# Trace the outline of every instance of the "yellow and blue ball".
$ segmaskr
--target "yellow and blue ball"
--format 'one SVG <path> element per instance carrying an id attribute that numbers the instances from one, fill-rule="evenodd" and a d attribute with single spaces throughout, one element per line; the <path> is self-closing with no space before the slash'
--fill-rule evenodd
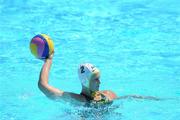
<path id="1" fill-rule="evenodd" d="M 41 59 L 46 59 L 54 50 L 54 46 L 53 42 L 49 36 L 45 34 L 39 34 L 35 36 L 34 36 L 31 41 L 30 44 L 30 48 L 31 52 L 36 58 Z"/>

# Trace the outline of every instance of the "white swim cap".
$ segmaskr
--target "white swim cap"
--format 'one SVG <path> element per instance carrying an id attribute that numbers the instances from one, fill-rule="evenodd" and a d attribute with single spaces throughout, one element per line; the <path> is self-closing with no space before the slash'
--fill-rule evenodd
<path id="1" fill-rule="evenodd" d="M 98 73 L 99 73 L 99 69 L 93 65 L 88 63 L 84 63 L 86 64 L 81 64 L 78 69 L 78 72 L 79 78 L 81 82 L 82 86 L 89 88 L 90 78 L 91 80 L 92 75 L 94 75 Z"/>

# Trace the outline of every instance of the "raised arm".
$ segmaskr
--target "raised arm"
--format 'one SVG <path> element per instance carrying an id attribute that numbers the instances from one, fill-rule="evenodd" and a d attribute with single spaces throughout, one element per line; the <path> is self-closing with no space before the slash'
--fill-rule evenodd
<path id="1" fill-rule="evenodd" d="M 49 98 L 55 100 L 62 99 L 63 97 L 63 100 L 68 101 L 74 102 L 77 101 L 85 102 L 87 100 L 84 97 L 78 94 L 69 92 L 65 92 L 62 90 L 56 88 L 48 84 L 49 80 L 49 73 L 52 63 L 53 54 L 47 59 L 46 59 L 42 67 L 39 78 L 38 86 L 41 91 Z"/>
<path id="2" fill-rule="evenodd" d="M 43 66 L 42 67 L 39 78 L 38 86 L 41 91 L 48 97 L 52 99 L 54 99 L 63 95 L 64 91 L 58 89 L 54 87 L 49 85 L 48 82 L 49 82 L 48 77 L 49 79 L 49 73 L 52 63 L 52 59 L 53 55 L 52 55 L 47 59 L 46 59 Z"/>

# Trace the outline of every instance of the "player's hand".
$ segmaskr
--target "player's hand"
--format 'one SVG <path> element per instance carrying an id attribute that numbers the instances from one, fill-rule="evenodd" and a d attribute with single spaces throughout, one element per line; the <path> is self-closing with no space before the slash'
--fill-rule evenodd
<path id="1" fill-rule="evenodd" d="M 48 57 L 47 59 L 53 59 L 54 54 L 54 50 Z"/>

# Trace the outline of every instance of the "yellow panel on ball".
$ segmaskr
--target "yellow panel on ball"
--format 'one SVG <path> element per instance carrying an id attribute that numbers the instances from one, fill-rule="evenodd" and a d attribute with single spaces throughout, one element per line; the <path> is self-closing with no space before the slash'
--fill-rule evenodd
<path id="1" fill-rule="evenodd" d="M 38 57 L 37 48 L 37 46 L 36 45 L 31 43 L 30 46 L 31 52 L 34 56 Z"/>
<path id="2" fill-rule="evenodd" d="M 49 48 L 49 54 L 51 54 L 54 50 L 54 46 L 53 42 L 49 36 L 45 34 L 40 34 L 45 38 L 46 38 Z"/>

